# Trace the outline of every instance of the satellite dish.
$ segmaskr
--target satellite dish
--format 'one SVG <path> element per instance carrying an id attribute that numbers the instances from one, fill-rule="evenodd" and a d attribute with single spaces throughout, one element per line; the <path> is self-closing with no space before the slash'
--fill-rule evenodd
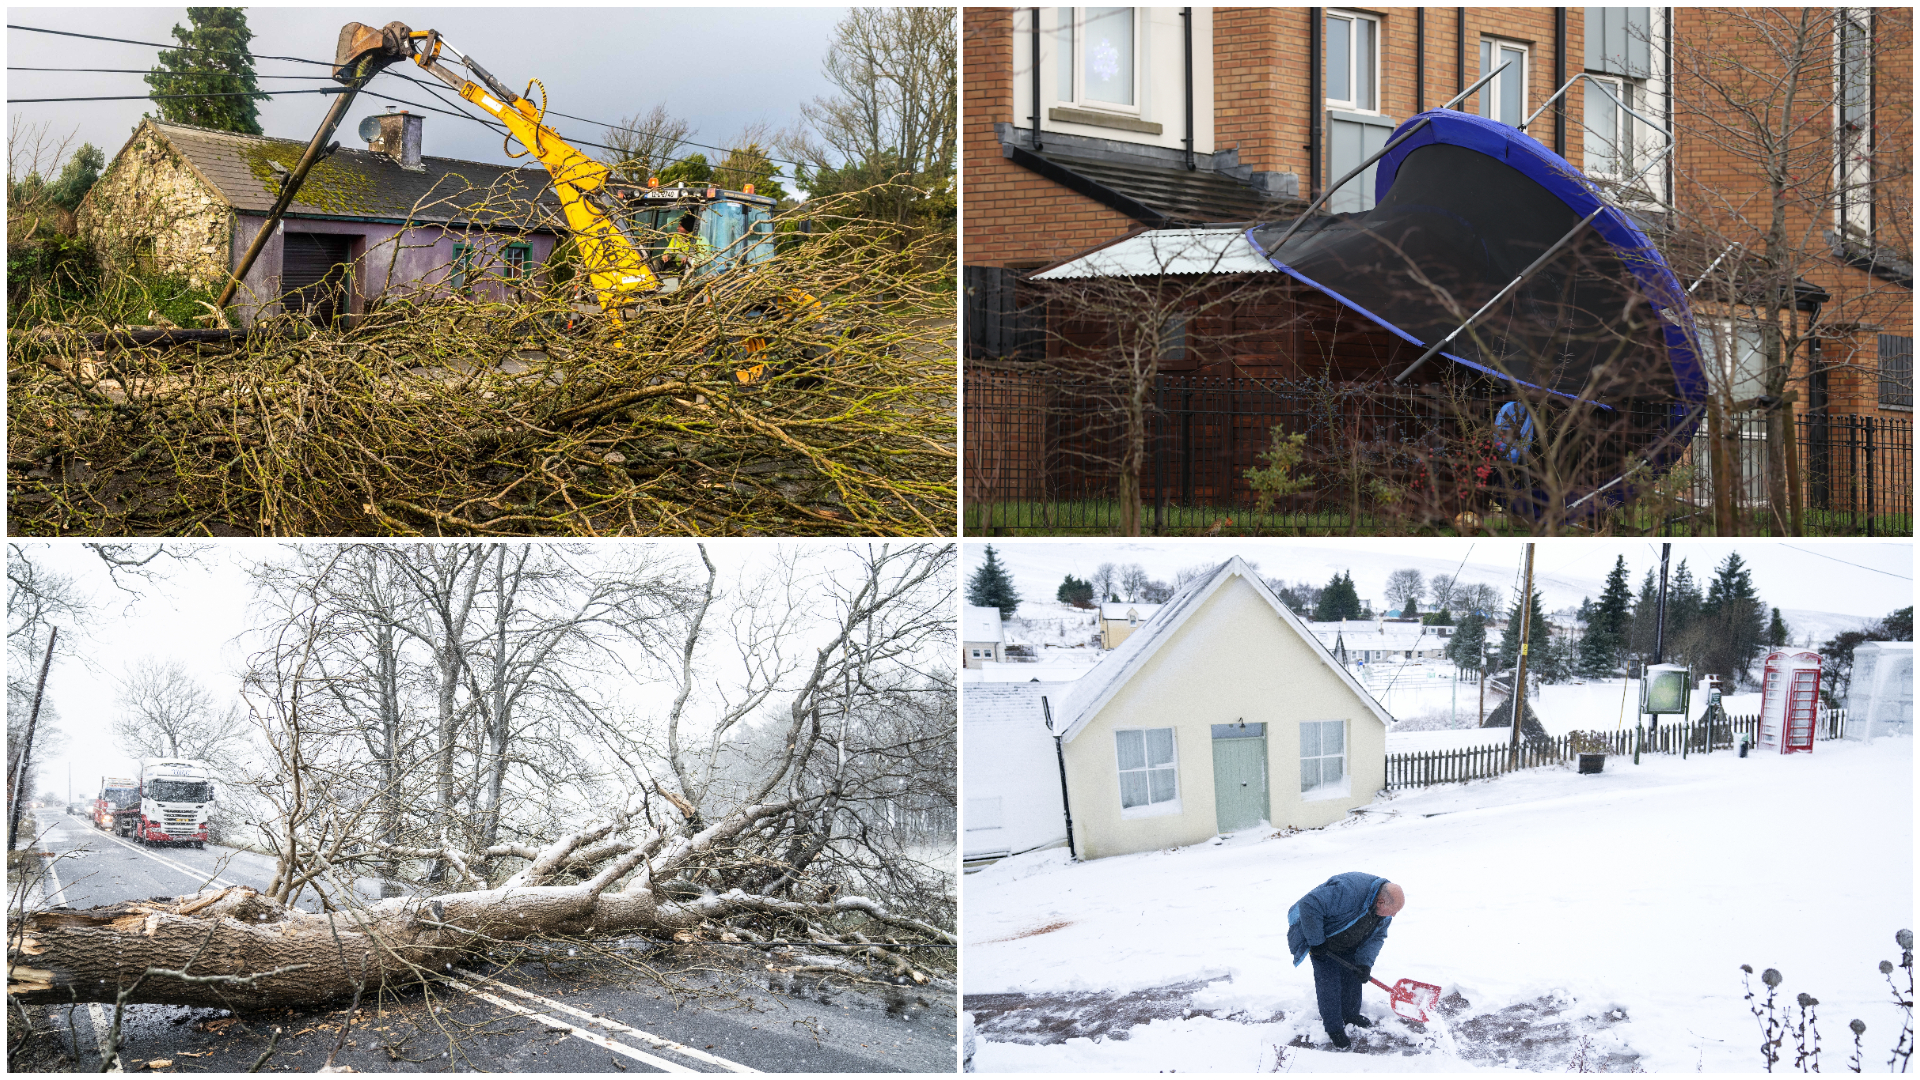
<path id="1" fill-rule="evenodd" d="M 362 119 L 358 127 L 358 133 L 363 142 L 372 143 L 381 138 L 381 130 L 380 117 L 376 115 L 370 115 Z"/>

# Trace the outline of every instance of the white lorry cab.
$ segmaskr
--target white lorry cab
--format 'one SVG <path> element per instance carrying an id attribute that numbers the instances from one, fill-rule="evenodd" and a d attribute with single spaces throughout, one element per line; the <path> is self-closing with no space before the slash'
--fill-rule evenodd
<path id="1" fill-rule="evenodd" d="M 139 780 L 140 815 L 133 834 L 144 844 L 161 843 L 190 843 L 203 848 L 208 837 L 208 819 L 214 795 L 210 770 L 204 762 L 189 759 L 151 758 L 141 760 Z"/>

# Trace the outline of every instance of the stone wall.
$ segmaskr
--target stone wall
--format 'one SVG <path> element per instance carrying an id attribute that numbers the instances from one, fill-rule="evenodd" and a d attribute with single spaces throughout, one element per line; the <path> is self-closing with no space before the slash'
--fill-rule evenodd
<path id="1" fill-rule="evenodd" d="M 137 258 L 150 252 L 152 270 L 185 276 L 196 288 L 218 283 L 227 275 L 232 215 L 225 202 L 148 123 L 143 122 L 80 205 L 75 218 L 76 230 L 106 265 L 133 270 Z"/>

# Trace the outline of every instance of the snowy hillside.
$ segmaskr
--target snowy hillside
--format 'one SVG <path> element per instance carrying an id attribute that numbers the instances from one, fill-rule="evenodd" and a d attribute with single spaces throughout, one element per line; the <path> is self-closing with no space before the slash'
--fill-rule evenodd
<path id="1" fill-rule="evenodd" d="M 1847 1021 L 1865 1021 L 1868 1070 L 1882 1068 L 1903 1021 L 1874 965 L 1899 956 L 1893 933 L 1912 926 L 1912 739 L 1820 743 L 1811 755 L 1610 760 L 1598 776 L 1551 768 L 1401 794 L 1329 828 L 1282 836 L 1261 828 L 1206 845 L 1070 864 L 1063 849 L 1013 857 L 965 879 L 965 1007 L 974 1035 L 976 1071 L 1566 1071 L 1582 1055 L 1588 1071 L 1760 1071 L 1758 1028 L 1743 998 L 1741 963 L 1783 971 L 1782 1002 L 1803 991 L 1818 997 L 1823 1071 L 1843 1071 L 1852 1048 Z M 1359 869 L 1399 881 L 1408 895 L 1374 970 L 1387 983 L 1406 977 L 1442 985 L 1446 1016 L 1423 1027 L 1395 1018 L 1378 988 L 1364 991 L 1371 1030 L 1350 1029 L 1356 1053 L 1332 1053 L 1316 1010 L 1310 965 L 1294 966 L 1285 942 L 1288 905 L 1330 875 Z"/>

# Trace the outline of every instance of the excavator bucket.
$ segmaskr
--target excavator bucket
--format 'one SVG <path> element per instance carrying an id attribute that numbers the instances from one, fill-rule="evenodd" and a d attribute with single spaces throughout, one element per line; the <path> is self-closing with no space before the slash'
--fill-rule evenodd
<path id="1" fill-rule="evenodd" d="M 333 77 L 344 84 L 372 72 L 360 66 L 362 61 L 371 60 L 380 67 L 407 58 L 410 54 L 410 28 L 399 22 L 389 23 L 386 27 L 378 29 L 356 22 L 351 22 L 342 27 L 337 43 Z"/>

